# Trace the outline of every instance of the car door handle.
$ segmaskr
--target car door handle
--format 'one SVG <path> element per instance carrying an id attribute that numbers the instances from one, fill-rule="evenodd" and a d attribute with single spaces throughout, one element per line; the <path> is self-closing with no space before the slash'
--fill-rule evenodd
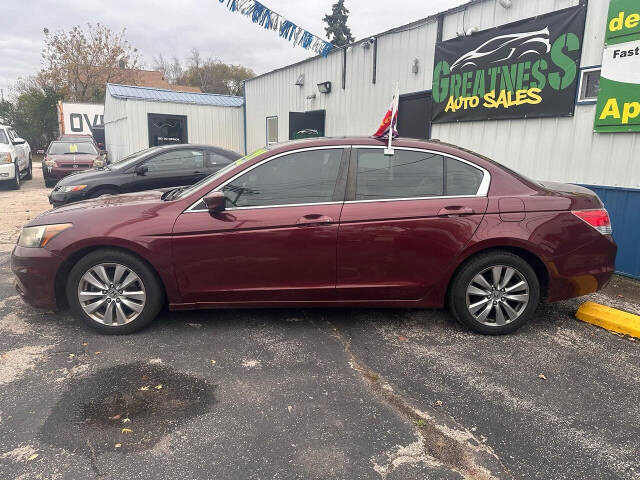
<path id="1" fill-rule="evenodd" d="M 473 209 L 469 207 L 457 206 L 447 206 L 439 210 L 438 216 L 454 216 L 471 215 L 475 213 Z"/>
<path id="2" fill-rule="evenodd" d="M 314 226 L 334 223 L 334 219 L 326 215 L 316 214 L 310 214 L 299 218 L 296 222 L 297 226 L 303 227 L 308 226 Z"/>

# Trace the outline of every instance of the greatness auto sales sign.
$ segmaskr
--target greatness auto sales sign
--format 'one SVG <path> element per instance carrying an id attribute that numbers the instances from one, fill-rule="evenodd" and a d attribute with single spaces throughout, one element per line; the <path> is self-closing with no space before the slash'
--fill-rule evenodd
<path id="1" fill-rule="evenodd" d="M 433 118 L 434 123 L 531 117 L 568 116 L 573 114 L 586 15 L 586 6 L 577 6 L 439 43 L 436 47 L 433 78 Z"/>

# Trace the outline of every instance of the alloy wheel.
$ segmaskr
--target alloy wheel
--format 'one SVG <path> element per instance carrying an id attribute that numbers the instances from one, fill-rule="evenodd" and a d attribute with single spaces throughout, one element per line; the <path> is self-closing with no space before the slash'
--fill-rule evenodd
<path id="1" fill-rule="evenodd" d="M 507 265 L 494 265 L 483 270 L 473 277 L 466 290 L 466 304 L 469 312 L 475 320 L 482 324 L 490 326 L 502 326 L 513 322 L 520 317 L 528 305 L 530 296 L 529 291 L 529 284 L 523 274 L 515 268 Z"/>
<path id="2" fill-rule="evenodd" d="M 77 290 L 78 300 L 81 307 L 88 316 L 99 323 L 110 326 L 119 326 L 127 324 L 136 319 L 142 312 L 145 306 L 147 298 L 145 287 L 139 275 L 130 268 L 117 263 L 100 263 L 87 270 L 79 281 Z"/>

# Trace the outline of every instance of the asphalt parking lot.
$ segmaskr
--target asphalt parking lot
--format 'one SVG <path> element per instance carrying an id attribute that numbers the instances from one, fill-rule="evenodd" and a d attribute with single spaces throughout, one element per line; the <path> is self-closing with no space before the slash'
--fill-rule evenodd
<path id="1" fill-rule="evenodd" d="M 34 177 L 17 192 L 0 189 L 2 217 L 0 236 L 0 479 L 138 479 L 142 478 L 229 479 L 636 479 L 640 477 L 640 342 L 576 321 L 573 314 L 583 299 L 542 306 L 533 322 L 508 337 L 487 337 L 468 333 L 443 311 L 359 309 L 313 310 L 234 310 L 164 313 L 149 329 L 127 337 L 100 336 L 66 314 L 41 313 L 22 303 L 13 288 L 8 256 L 22 223 L 48 207 L 41 169 L 34 167 Z M 639 284 L 617 277 L 607 290 L 589 298 L 640 314 Z"/>

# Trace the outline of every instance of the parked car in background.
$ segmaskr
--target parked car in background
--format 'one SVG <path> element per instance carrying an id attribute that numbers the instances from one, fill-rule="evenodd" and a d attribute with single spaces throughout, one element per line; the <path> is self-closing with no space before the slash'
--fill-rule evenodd
<path id="1" fill-rule="evenodd" d="M 46 187 L 52 187 L 61 179 L 70 174 L 93 168 L 103 167 L 106 163 L 105 158 L 96 147 L 94 142 L 86 140 L 82 141 L 75 140 L 71 140 L 65 139 L 51 142 L 46 152 L 43 162 L 43 174 Z"/>
<path id="2" fill-rule="evenodd" d="M 239 153 L 212 146 L 187 144 L 153 147 L 133 154 L 115 163 L 67 177 L 59 182 L 49 196 L 50 204 L 57 206 L 90 198 L 162 188 L 191 185 L 242 157 Z"/>
<path id="3" fill-rule="evenodd" d="M 356 306 L 428 308 L 449 306 L 455 317 L 474 331 L 492 335 L 510 333 L 532 318 L 540 300 L 555 301 L 589 294 L 603 287 L 613 273 L 616 250 L 608 215 L 596 194 L 575 185 L 533 182 L 477 154 L 441 142 L 396 139 L 394 155 L 385 155 L 386 142 L 370 138 L 324 138 L 282 144 L 236 161 L 191 187 L 99 198 L 51 210 L 26 223 L 11 256 L 17 291 L 26 301 L 41 308 L 58 309 L 69 305 L 76 316 L 105 334 L 131 333 L 150 323 L 167 301 L 171 309 L 253 307 L 343 307 Z"/>
<path id="4" fill-rule="evenodd" d="M 32 155 L 30 145 L 23 138 L 19 137 L 15 130 L 11 126 L 0 125 L 0 182 L 5 183 L 9 183 L 12 188 L 18 189 L 22 179 L 27 180 L 32 179 Z"/>

